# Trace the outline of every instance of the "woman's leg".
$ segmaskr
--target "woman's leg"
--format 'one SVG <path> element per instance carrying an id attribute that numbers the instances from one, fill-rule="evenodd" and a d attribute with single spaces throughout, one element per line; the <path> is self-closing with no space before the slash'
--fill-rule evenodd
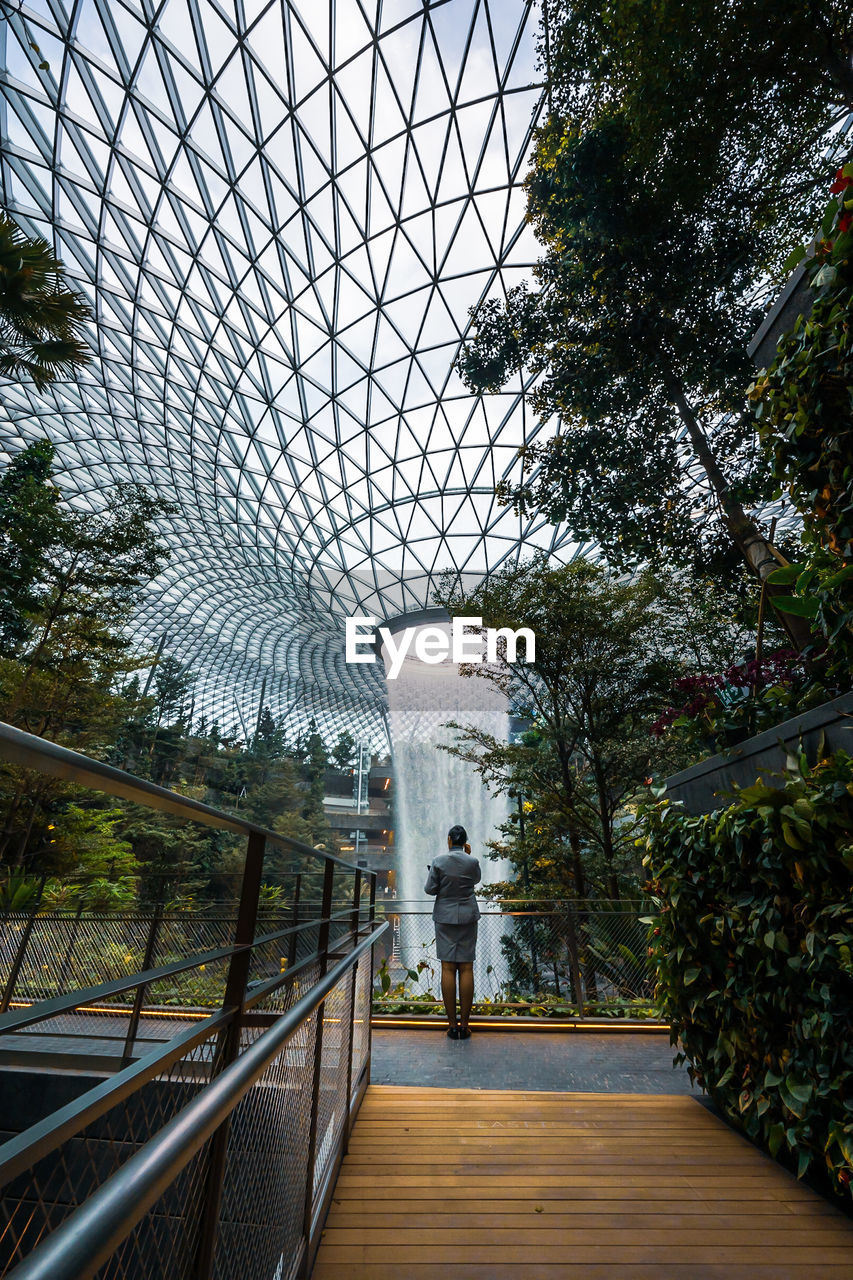
<path id="1" fill-rule="evenodd" d="M 458 967 L 455 963 L 442 961 L 441 978 L 441 986 L 442 996 L 450 1028 L 457 1026 L 456 1007 L 456 972 Z"/>
<path id="2" fill-rule="evenodd" d="M 463 1031 L 467 1029 L 474 996 L 474 986 L 473 963 L 460 963 L 458 966 L 459 974 L 460 1026 Z"/>

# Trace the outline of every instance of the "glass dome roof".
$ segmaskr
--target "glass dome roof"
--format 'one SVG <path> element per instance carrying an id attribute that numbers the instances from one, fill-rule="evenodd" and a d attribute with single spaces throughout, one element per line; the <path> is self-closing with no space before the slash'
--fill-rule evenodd
<path id="1" fill-rule="evenodd" d="M 137 479 L 179 506 L 163 527 L 173 554 L 169 569 L 148 589 L 137 623 L 140 642 L 153 650 L 165 632 L 168 652 L 193 667 L 199 678 L 196 706 L 226 723 L 252 724 L 262 691 L 275 713 L 383 740 L 385 695 L 381 668 L 343 663 L 343 616 L 361 611 L 388 618 L 427 605 L 435 576 L 449 567 L 479 575 L 533 547 L 574 552 L 567 532 L 496 506 L 494 486 L 518 467 L 517 449 L 538 430 L 525 416 L 521 382 L 485 399 L 467 393 L 452 367 L 473 303 L 518 284 L 537 255 L 519 186 L 541 100 L 534 63 L 536 6 L 515 0 L 30 0 L 19 10 L 7 0 L 0 33 L 3 204 L 26 231 L 49 238 L 93 308 L 96 361 L 80 378 L 39 394 L 26 385 L 2 387 L 0 446 L 8 452 L 45 433 L 56 444 L 62 484 L 83 504 L 116 480 Z"/>

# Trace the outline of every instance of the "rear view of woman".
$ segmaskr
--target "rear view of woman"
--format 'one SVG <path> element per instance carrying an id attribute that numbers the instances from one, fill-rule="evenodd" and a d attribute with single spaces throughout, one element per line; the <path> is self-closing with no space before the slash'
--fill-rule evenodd
<path id="1" fill-rule="evenodd" d="M 436 898 L 433 913 L 438 960 L 442 962 L 441 989 L 449 1024 L 448 1037 L 452 1039 L 466 1039 L 470 1037 L 469 1022 L 474 992 L 473 964 L 475 956 L 479 910 L 473 887 L 482 879 L 479 861 L 470 854 L 465 828 L 455 824 L 448 833 L 448 851 L 439 853 L 429 870 L 424 892 Z M 457 973 L 459 992 L 459 1015 L 457 1020 Z"/>

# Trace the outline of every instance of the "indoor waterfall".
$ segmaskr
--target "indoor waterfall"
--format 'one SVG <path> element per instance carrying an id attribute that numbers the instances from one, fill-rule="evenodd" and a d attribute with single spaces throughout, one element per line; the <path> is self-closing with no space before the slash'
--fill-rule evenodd
<path id="1" fill-rule="evenodd" d="M 397 907 L 401 908 L 398 954 L 403 967 L 414 968 L 423 957 L 436 969 L 433 991 L 438 991 L 434 941 L 430 916 L 433 902 L 423 892 L 428 866 L 446 846 L 447 830 L 457 822 L 467 829 L 472 852 L 480 861 L 484 884 L 508 878 L 508 864 L 488 859 L 484 842 L 499 835 L 498 826 L 507 818 L 507 799 L 491 795 L 472 766 L 440 749 L 439 744 L 453 742 L 454 731 L 443 727 L 448 721 L 474 725 L 503 740 L 509 731 L 505 697 L 490 682 L 474 675 L 463 677 L 450 659 L 431 666 L 412 656 L 414 643 L 397 678 L 387 681 L 390 729 L 395 775 L 395 841 L 397 852 Z M 486 957 L 481 944 L 474 973 L 478 994 L 491 994 L 497 979 L 486 971 L 501 955 Z M 497 942 L 497 931 L 489 931 L 490 952 Z M 449 636 L 450 625 L 439 624 Z"/>

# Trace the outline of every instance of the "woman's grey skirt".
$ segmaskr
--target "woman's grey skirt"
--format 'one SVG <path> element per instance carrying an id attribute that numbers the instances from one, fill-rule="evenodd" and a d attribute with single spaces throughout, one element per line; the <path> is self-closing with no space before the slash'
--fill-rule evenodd
<path id="1" fill-rule="evenodd" d="M 478 920 L 467 923 L 457 924 L 449 924 L 434 922 L 437 956 L 438 960 L 459 963 L 470 963 L 475 960 L 478 926 Z"/>

